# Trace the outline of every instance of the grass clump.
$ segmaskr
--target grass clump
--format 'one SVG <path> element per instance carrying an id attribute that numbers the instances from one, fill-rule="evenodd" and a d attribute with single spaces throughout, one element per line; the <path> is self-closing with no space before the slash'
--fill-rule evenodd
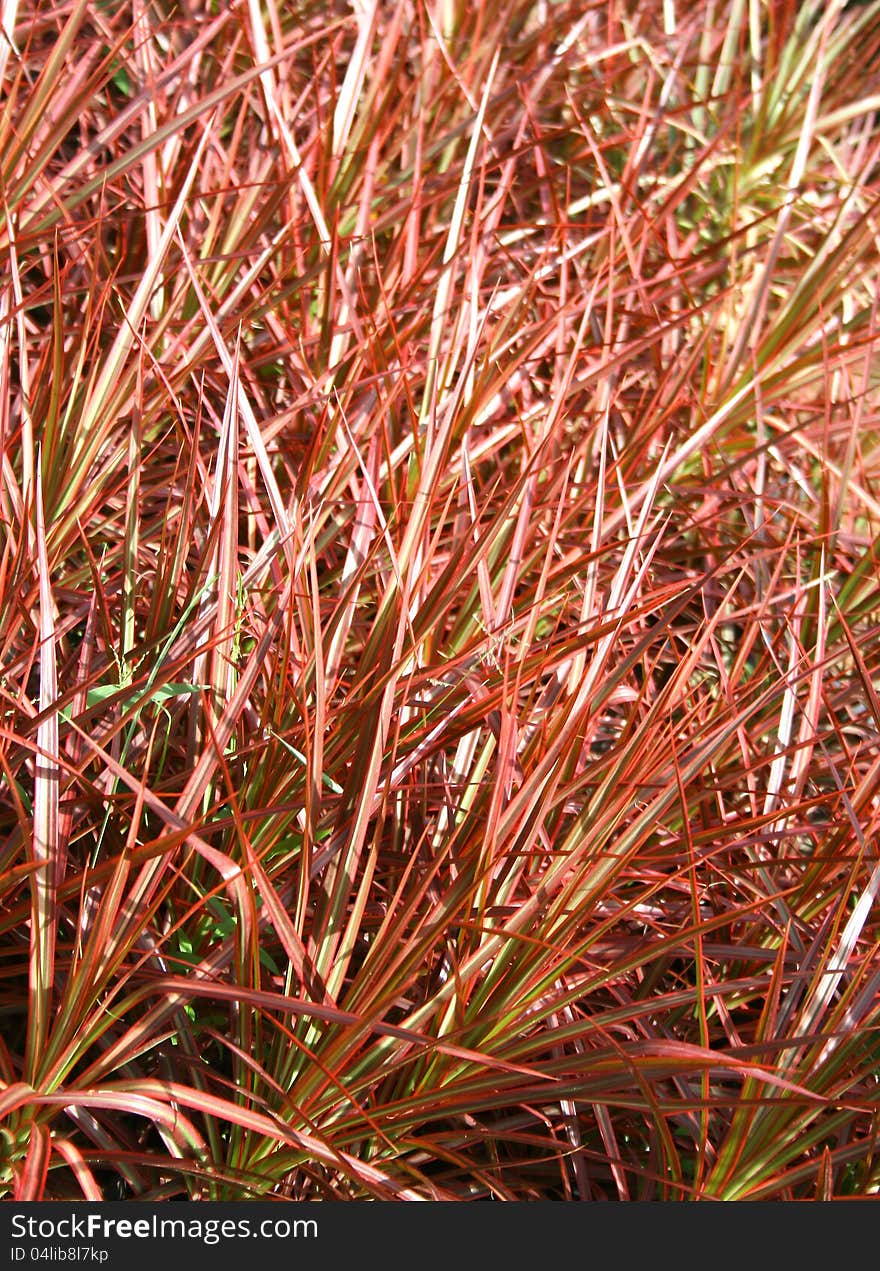
<path id="1" fill-rule="evenodd" d="M 0 1187 L 15 1198 L 817 1199 L 878 1193 L 878 699 L 880 6 L 833 3 L 369 3 L 362 5 L 21 3 L 6 18 L 0 132 L 0 659 L 0 1012 Z"/>

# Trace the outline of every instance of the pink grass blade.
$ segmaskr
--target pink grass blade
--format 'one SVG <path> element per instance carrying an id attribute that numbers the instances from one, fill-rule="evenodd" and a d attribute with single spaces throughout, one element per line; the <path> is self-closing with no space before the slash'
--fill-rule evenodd
<path id="1" fill-rule="evenodd" d="M 59 851 L 59 785 L 61 776 L 57 706 L 58 688 L 56 653 L 55 611 L 47 550 L 39 467 L 35 479 L 36 562 L 39 587 L 40 643 L 40 714 L 44 718 L 37 731 L 37 750 L 34 762 L 34 812 L 32 858 L 37 866 L 32 882 L 31 951 L 29 989 L 31 995 L 25 1072 L 33 1080 L 39 1069 L 51 1021 L 58 914 L 56 905 L 57 889 L 65 874 L 65 861 Z"/>

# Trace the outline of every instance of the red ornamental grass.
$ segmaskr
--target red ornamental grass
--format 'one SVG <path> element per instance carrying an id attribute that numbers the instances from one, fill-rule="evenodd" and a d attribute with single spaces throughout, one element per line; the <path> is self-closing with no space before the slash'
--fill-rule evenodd
<path id="1" fill-rule="evenodd" d="M 6 5 L 0 55 L 0 765 L 0 1194 L 22 1199 L 813 1199 L 877 1195 L 880 694 L 878 274 L 880 270 L 880 4 L 503 0 L 342 4 L 41 2 Z"/>

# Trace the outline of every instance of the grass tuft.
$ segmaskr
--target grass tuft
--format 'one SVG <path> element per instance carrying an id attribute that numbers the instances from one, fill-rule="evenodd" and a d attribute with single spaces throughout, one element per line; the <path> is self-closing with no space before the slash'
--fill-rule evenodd
<path id="1" fill-rule="evenodd" d="M 879 1050 L 880 546 L 880 4 L 525 0 L 340 4 L 20 2 L 8 7 L 0 50 L 0 937 L 0 1194 L 27 1199 L 817 1199 L 876 1195 Z"/>

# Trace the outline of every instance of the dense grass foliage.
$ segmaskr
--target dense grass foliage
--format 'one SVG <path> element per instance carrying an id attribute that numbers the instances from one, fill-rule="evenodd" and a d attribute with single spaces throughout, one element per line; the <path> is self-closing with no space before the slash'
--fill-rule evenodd
<path id="1" fill-rule="evenodd" d="M 13 0 L 3 6 L 0 219 L 0 1190 L 15 1198 L 814 1199 L 878 1194 L 880 699 L 880 5 L 826 0 L 354 0 L 354 4 L 248 0 Z"/>

